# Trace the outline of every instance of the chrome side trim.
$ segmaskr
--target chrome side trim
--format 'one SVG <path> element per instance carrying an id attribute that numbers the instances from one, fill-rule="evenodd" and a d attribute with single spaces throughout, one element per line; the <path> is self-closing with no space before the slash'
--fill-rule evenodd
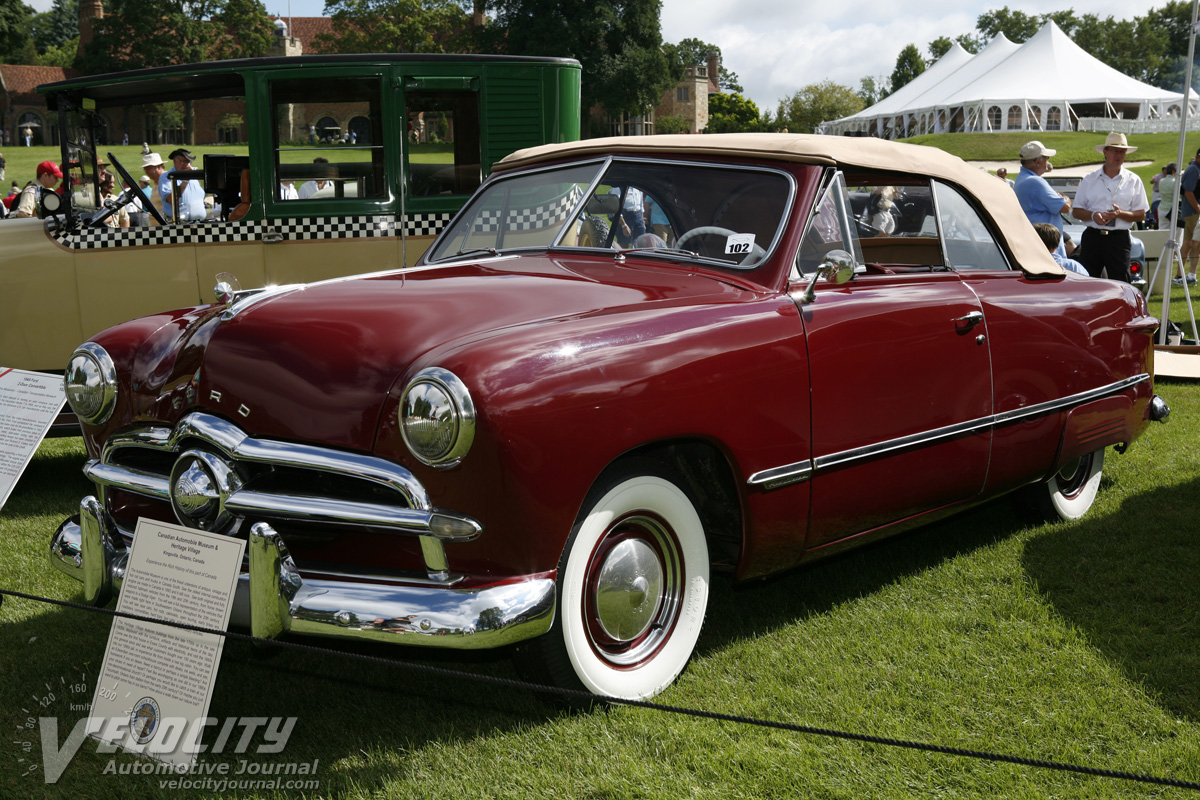
<path id="1" fill-rule="evenodd" d="M 988 416 L 874 444 L 817 457 L 809 462 L 800 462 L 757 472 L 746 481 L 748 485 L 770 490 L 807 480 L 813 473 L 876 457 L 882 454 L 924 446 L 945 439 L 1023 420 L 1076 406 L 1121 392 L 1151 379 L 1147 372 L 1109 384 L 1062 398 Z"/>
<path id="2" fill-rule="evenodd" d="M 761 487 L 765 490 L 770 490 L 805 481 L 809 479 L 813 471 L 813 463 L 810 459 L 792 464 L 761 471 L 750 476 L 747 481 L 748 485 Z"/>

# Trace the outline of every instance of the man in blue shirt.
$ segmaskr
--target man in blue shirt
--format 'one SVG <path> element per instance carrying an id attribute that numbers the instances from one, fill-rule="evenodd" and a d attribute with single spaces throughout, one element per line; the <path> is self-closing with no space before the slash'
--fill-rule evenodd
<path id="1" fill-rule="evenodd" d="M 1197 151 L 1195 158 L 1187 167 L 1180 181 L 1180 193 L 1181 201 L 1176 225 L 1184 229 L 1181 253 L 1181 275 L 1173 281 L 1181 285 L 1185 278 L 1182 272 L 1184 263 L 1188 263 L 1187 283 L 1196 284 L 1197 257 L 1200 252 L 1200 243 L 1195 242 L 1195 233 L 1198 219 L 1200 219 L 1200 198 L 1196 198 L 1197 186 L 1200 181 L 1200 151 Z"/>
<path id="2" fill-rule="evenodd" d="M 1060 233 L 1060 240 L 1056 252 L 1064 259 L 1067 255 L 1062 240 L 1063 222 L 1061 214 L 1071 212 L 1071 200 L 1055 191 L 1042 176 L 1053 168 L 1048 159 L 1056 154 L 1056 150 L 1047 148 L 1039 141 L 1034 140 L 1025 144 L 1019 151 L 1021 169 L 1015 181 L 1015 191 L 1018 201 L 1032 224 L 1047 223 L 1054 225 Z"/>

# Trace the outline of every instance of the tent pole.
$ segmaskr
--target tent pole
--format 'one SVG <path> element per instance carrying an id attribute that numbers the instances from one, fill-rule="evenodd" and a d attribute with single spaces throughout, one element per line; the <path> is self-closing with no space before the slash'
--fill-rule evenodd
<path id="1" fill-rule="evenodd" d="M 1167 273 L 1164 279 L 1162 310 L 1160 315 L 1159 344 L 1165 345 L 1167 324 L 1169 317 L 1171 280 L 1175 273 L 1175 258 L 1178 257 L 1180 275 L 1185 277 L 1183 286 L 1192 325 L 1193 339 L 1200 341 L 1197 331 L 1180 246 L 1182 239 L 1181 228 L 1176 226 L 1176 218 L 1179 214 L 1183 176 L 1176 183 L 1170 227 L 1171 233 L 1155 271 L 1155 277 L 1164 259 L 1168 259 Z M 1177 160 L 1177 164 L 1181 169 L 1184 162 L 1192 80 L 1192 74 L 1198 15 L 1200 11 L 1200 0 L 1193 0 L 1193 13 L 1189 38 L 1188 58 L 1186 63 Z M 1146 292 L 1153 292 L 1153 281 Z"/>

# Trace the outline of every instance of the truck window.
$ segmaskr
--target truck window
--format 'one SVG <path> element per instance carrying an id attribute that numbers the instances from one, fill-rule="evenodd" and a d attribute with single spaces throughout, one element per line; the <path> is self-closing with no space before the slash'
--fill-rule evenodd
<path id="1" fill-rule="evenodd" d="M 372 76 L 359 78 L 332 78 L 316 82 L 309 80 L 279 80 L 272 83 L 272 107 L 275 123 L 275 184 L 271 189 L 275 199 L 347 201 L 358 198 L 379 198 L 387 196 L 381 109 L 381 78 Z"/>
<path id="2" fill-rule="evenodd" d="M 460 91 L 456 92 L 411 92 L 406 95 L 407 117 L 407 140 L 409 193 L 414 196 L 429 197 L 444 195 L 469 195 L 481 184 L 482 176 L 478 93 Z"/>

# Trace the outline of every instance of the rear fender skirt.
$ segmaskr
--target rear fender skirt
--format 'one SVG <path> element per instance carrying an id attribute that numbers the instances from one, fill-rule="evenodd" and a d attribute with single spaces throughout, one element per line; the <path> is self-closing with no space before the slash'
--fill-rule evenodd
<path id="1" fill-rule="evenodd" d="M 1135 414 L 1134 398 L 1127 393 L 1099 399 L 1072 409 L 1068 412 L 1058 456 L 1048 476 L 1062 467 L 1065 463 L 1107 446 L 1131 442 L 1134 438 Z"/>

